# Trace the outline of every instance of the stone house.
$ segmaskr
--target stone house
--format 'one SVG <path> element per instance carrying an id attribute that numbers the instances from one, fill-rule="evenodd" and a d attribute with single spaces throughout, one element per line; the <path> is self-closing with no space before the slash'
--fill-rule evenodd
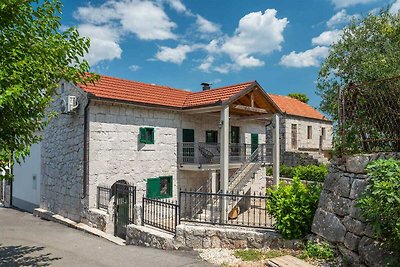
<path id="1" fill-rule="evenodd" d="M 325 163 L 329 155 L 329 151 L 332 150 L 332 146 L 333 126 L 331 121 L 311 106 L 296 99 L 286 96 L 268 94 L 280 110 L 280 148 L 281 162 L 292 167 L 301 164 L 308 164 Z M 267 143 L 271 143 L 272 131 L 272 127 L 267 127 Z"/>
<path id="2" fill-rule="evenodd" d="M 75 221 L 93 224 L 105 231 L 111 231 L 108 223 L 99 223 L 99 219 L 108 221 L 112 212 L 109 208 L 107 213 L 98 209 L 100 186 L 112 187 L 118 182 L 127 183 L 136 186 L 136 199 L 140 200 L 144 196 L 151 198 L 177 198 L 178 188 L 189 188 L 197 191 L 200 187 L 212 192 L 244 189 L 230 183 L 232 177 L 243 180 L 249 177 L 257 177 L 258 184 L 252 184 L 245 190 L 252 190 L 263 185 L 261 178 L 265 178 L 265 164 L 274 164 L 276 183 L 279 175 L 279 142 L 272 142 L 273 138 L 266 135 L 266 126 L 274 122 L 275 136 L 278 136 L 280 125 L 279 118 L 286 118 L 272 96 L 267 94 L 256 81 L 249 82 L 212 89 L 205 83 L 201 91 L 193 92 L 157 85 L 131 81 L 102 75 L 96 84 L 76 85 L 66 82 L 60 82 L 57 97 L 49 109 L 59 113 L 58 117 L 50 121 L 43 133 L 43 140 L 35 158 L 36 164 L 40 166 L 40 174 L 35 174 L 35 179 L 39 180 L 40 200 L 37 206 Z M 255 159 L 254 168 L 241 169 L 244 163 Z M 24 168 L 23 164 L 14 168 Z"/>

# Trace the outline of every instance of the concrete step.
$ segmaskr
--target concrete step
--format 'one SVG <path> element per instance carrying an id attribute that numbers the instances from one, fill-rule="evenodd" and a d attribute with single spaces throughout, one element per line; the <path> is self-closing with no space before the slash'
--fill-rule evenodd
<path id="1" fill-rule="evenodd" d="M 315 267 L 315 265 L 312 265 L 304 261 L 290 255 L 287 255 L 283 256 L 270 259 L 267 264 L 269 264 L 266 266 L 273 267 Z"/>

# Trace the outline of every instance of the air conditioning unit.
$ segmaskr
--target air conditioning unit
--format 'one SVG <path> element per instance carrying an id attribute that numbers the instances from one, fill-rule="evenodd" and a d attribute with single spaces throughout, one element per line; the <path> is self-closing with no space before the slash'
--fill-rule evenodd
<path id="1" fill-rule="evenodd" d="M 63 97 L 61 101 L 61 113 L 65 114 L 72 113 L 79 105 L 78 101 L 77 100 L 76 96 L 74 96 L 68 95 L 70 96 Z"/>

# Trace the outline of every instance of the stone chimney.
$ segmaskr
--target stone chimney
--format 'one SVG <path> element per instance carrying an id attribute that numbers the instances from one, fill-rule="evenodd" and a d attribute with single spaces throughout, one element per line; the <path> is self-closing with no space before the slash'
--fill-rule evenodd
<path id="1" fill-rule="evenodd" d="M 205 91 L 211 89 L 210 85 L 212 84 L 208 83 L 202 82 L 204 83 L 201 83 L 203 91 Z"/>

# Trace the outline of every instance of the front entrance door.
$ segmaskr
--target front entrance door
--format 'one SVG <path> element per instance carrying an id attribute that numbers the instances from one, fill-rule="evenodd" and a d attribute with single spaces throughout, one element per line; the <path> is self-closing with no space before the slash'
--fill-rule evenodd
<path id="1" fill-rule="evenodd" d="M 124 239 L 126 238 L 127 225 L 133 223 L 133 210 L 135 203 L 135 198 L 136 188 L 137 187 L 122 183 L 118 182 L 113 185 L 114 205 L 114 235 Z"/>
<path id="2" fill-rule="evenodd" d="M 253 154 L 258 148 L 259 143 L 258 141 L 259 137 L 258 139 L 258 134 L 251 134 L 251 154 Z M 257 160 L 257 158 L 254 158 L 254 160 Z"/>
<path id="3" fill-rule="evenodd" d="M 183 129 L 182 132 L 182 143 L 183 141 L 182 148 L 182 156 L 183 162 L 193 163 L 195 154 L 194 153 L 194 129 Z"/>
<path id="4" fill-rule="evenodd" d="M 236 126 L 231 126 L 231 136 L 230 155 L 230 161 L 233 162 L 241 162 L 241 150 L 242 152 L 239 142 L 240 144 L 240 128 Z"/>

